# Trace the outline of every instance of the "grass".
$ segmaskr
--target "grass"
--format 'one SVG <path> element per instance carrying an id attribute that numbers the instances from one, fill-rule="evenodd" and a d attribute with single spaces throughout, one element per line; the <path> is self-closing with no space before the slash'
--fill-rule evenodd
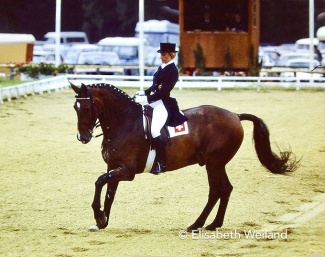
<path id="1" fill-rule="evenodd" d="M 0 83 L 1 87 L 13 86 L 24 83 L 25 82 L 23 82 L 19 80 L 0 80 Z"/>

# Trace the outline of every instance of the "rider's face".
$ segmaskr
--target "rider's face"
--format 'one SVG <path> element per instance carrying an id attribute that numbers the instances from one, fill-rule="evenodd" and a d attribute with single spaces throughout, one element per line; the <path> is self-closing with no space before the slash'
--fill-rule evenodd
<path id="1" fill-rule="evenodd" d="M 172 60 L 172 58 L 170 54 L 169 53 L 165 53 L 163 52 L 162 51 L 161 56 L 162 63 L 167 63 Z"/>

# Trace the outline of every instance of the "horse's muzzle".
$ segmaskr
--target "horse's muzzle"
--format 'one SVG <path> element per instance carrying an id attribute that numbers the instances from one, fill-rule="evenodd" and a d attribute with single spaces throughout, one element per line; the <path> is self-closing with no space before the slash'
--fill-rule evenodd
<path id="1" fill-rule="evenodd" d="M 89 143 L 92 137 L 92 133 L 88 132 L 89 133 L 79 133 L 78 131 L 77 138 L 78 140 L 84 144 L 85 144 Z"/>

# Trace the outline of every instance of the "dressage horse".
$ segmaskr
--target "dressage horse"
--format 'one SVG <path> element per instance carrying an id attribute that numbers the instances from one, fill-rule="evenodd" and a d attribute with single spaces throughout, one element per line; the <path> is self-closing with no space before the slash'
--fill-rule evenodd
<path id="1" fill-rule="evenodd" d="M 189 232 L 203 227 L 208 216 L 219 199 L 220 203 L 217 213 L 213 221 L 204 229 L 213 230 L 222 226 L 229 198 L 233 188 L 227 176 L 225 166 L 234 156 L 240 147 L 243 140 L 243 129 L 241 121 L 246 120 L 253 122 L 254 126 L 253 135 L 257 156 L 262 165 L 272 173 L 283 174 L 294 171 L 299 163 L 290 150 L 284 151 L 279 150 L 280 154 L 276 154 L 271 150 L 268 128 L 260 118 L 250 114 L 237 114 L 221 108 L 209 105 L 205 105 L 184 110 L 182 111 L 188 118 L 188 124 L 189 134 L 171 138 L 171 143 L 166 147 L 167 161 L 167 171 L 172 171 L 194 164 L 205 165 L 208 178 L 209 190 L 208 201 L 202 212 L 193 224 L 187 228 Z M 79 88 L 71 83 L 72 90 L 76 93 L 74 107 L 76 111 L 78 120 L 78 130 L 77 139 L 86 145 L 92 139 L 94 127 L 100 126 L 103 132 L 102 151 L 102 156 L 107 165 L 107 173 L 100 175 L 95 183 L 95 192 L 92 206 L 96 223 L 92 228 L 103 229 L 107 227 L 111 208 L 118 185 L 120 181 L 132 181 L 136 174 L 143 173 L 150 147 L 150 141 L 146 139 L 143 124 L 143 115 L 142 106 L 124 92 L 110 84 L 83 85 Z M 103 212 L 101 208 L 101 195 L 102 189 L 106 184 L 107 188 Z"/>

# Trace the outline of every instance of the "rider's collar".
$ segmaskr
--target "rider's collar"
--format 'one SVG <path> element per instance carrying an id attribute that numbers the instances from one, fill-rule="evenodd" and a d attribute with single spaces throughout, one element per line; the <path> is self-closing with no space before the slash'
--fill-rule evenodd
<path id="1" fill-rule="evenodd" d="M 166 67 L 168 65 L 175 62 L 173 61 L 175 60 L 172 60 L 166 63 L 162 63 L 161 67 L 162 69 Z"/>

